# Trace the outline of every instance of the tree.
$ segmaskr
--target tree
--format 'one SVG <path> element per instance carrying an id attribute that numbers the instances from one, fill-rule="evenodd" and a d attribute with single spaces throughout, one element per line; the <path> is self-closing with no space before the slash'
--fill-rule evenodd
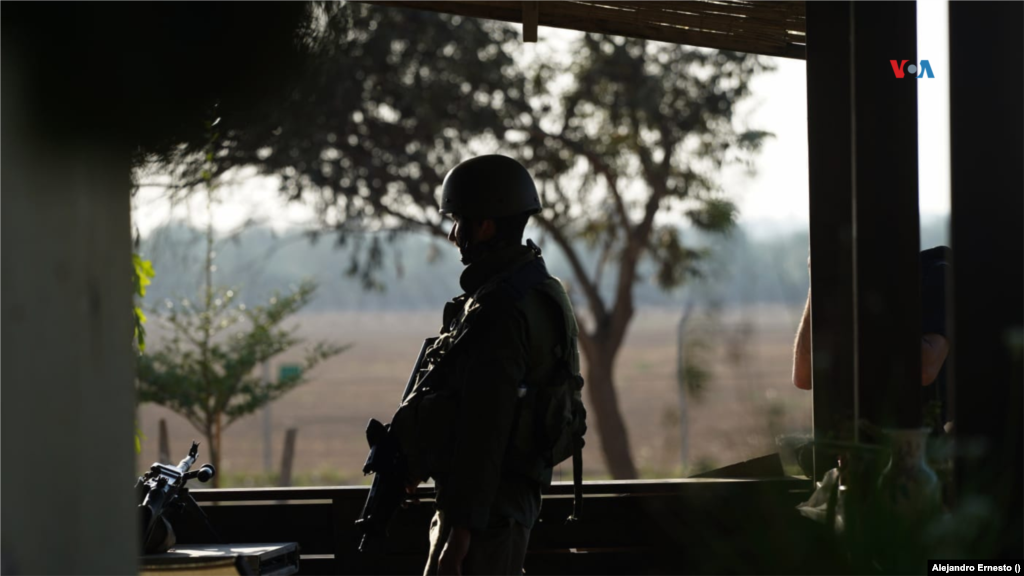
<path id="1" fill-rule="evenodd" d="M 178 306 L 168 300 L 164 311 L 154 310 L 153 315 L 169 324 L 173 334 L 167 343 L 139 358 L 137 376 L 139 401 L 162 405 L 181 415 L 203 435 L 209 448 L 211 462 L 219 471 L 223 430 L 240 418 L 253 413 L 307 381 L 306 373 L 320 363 L 348 348 L 318 341 L 307 351 L 301 372 L 264 384 L 253 372 L 260 364 L 302 343 L 295 335 L 297 328 L 284 328 L 281 324 L 311 301 L 317 289 L 316 283 L 305 281 L 286 295 L 276 293 L 266 304 L 250 308 L 243 304 L 235 304 L 238 295 L 235 290 L 218 288 L 213 284 L 214 236 L 211 223 L 207 227 L 204 281 L 198 306 L 184 298 Z M 219 487 L 219 476 L 215 476 L 213 487 Z M 208 174 L 206 179 L 209 186 L 212 176 Z"/>
<path id="2" fill-rule="evenodd" d="M 506 24 L 349 2 L 317 5 L 318 16 L 305 35 L 307 56 L 297 80 L 253 103 L 235 102 L 218 108 L 220 138 L 214 152 L 215 175 L 220 176 L 238 167 L 253 166 L 282 178 L 281 193 L 317 206 L 322 229 L 311 233 L 313 239 L 326 232 L 334 233 L 340 246 L 351 245 L 353 258 L 350 274 L 361 277 L 367 289 L 381 288 L 376 273 L 384 263 L 386 241 L 401 232 L 426 231 L 441 239 L 447 235 L 434 195 L 447 169 L 463 158 L 468 143 L 483 135 L 500 136 L 504 131 L 500 107 L 506 93 L 520 98 L 526 89 L 507 48 L 518 43 L 518 33 Z M 159 170 L 172 173 L 183 191 L 203 181 L 208 143 L 194 137 L 176 149 L 153 157 Z"/>
<path id="3" fill-rule="evenodd" d="M 736 208 L 719 187 L 716 179 L 723 167 L 738 162 L 749 163 L 768 133 L 739 128 L 733 118 L 736 103 L 749 94 L 749 78 L 769 66 L 755 55 L 695 49 L 683 46 L 587 34 L 572 51 L 575 57 L 567 71 L 551 65 L 540 65 L 529 85 L 535 87 L 527 107 L 516 110 L 512 132 L 519 156 L 531 159 L 530 167 L 542 185 L 545 209 L 539 221 L 544 231 L 566 255 L 574 271 L 576 301 L 587 309 L 588 322 L 581 324 L 580 343 L 587 361 L 587 388 L 610 472 L 616 479 L 637 477 L 613 379 L 616 358 L 634 313 L 633 290 L 645 258 L 654 265 L 653 280 L 663 289 L 676 288 L 700 270 L 697 265 L 705 253 L 685 247 L 680 238 L 679 223 L 683 217 L 700 230 L 726 232 L 734 225 Z M 545 91 L 556 75 L 570 72 L 574 85 L 560 96 Z M 600 258 L 590 267 L 581 259 L 577 240 L 600 249 Z M 615 278 L 609 287 L 602 281 L 610 263 Z"/>
<path id="4" fill-rule="evenodd" d="M 226 119 L 224 144 L 215 154 L 218 172 L 246 164 L 282 177 L 284 194 L 315 203 L 325 227 L 338 233 L 340 244 L 353 237 L 353 269 L 370 287 L 386 253 L 379 232 L 424 231 L 442 237 L 447 233 L 437 212 L 436 192 L 447 170 L 469 154 L 504 151 L 524 160 L 541 186 L 545 208 L 538 220 L 544 233 L 565 253 L 573 269 L 572 291 L 582 323 L 581 346 L 587 360 L 588 396 L 610 472 L 616 478 L 634 478 L 636 473 L 613 379 L 615 360 L 633 315 L 633 287 L 646 261 L 655 264 L 655 282 L 669 290 L 694 273 L 702 254 L 681 243 L 678 225 L 683 217 L 704 230 L 725 231 L 733 225 L 736 209 L 717 186 L 717 173 L 728 164 L 750 161 L 767 133 L 736 127 L 733 117 L 736 103 L 749 94 L 749 78 L 769 65 L 756 56 L 594 35 L 586 35 L 572 48 L 575 60 L 567 66 L 545 61 L 531 71 L 517 65 L 510 52 L 519 48 L 517 31 L 502 23 L 350 3 L 325 11 L 323 39 L 304 81 L 259 123 L 246 125 Z M 588 263 L 581 257 L 579 242 L 600 248 L 600 259 Z M 570 89 L 555 93 L 554 80 L 568 78 Z M 615 277 L 606 284 L 605 269 Z"/>

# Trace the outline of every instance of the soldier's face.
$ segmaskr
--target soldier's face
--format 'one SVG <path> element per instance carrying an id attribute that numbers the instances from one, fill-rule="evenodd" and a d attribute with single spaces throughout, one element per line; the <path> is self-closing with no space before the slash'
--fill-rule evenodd
<path id="1" fill-rule="evenodd" d="M 474 258 L 474 254 L 479 251 L 478 244 L 494 238 L 496 231 L 496 225 L 493 220 L 487 219 L 480 222 L 466 220 L 453 217 L 453 223 L 447 239 L 459 249 L 461 262 L 465 265 L 469 265 Z"/>
<path id="2" fill-rule="evenodd" d="M 457 246 L 460 246 L 462 238 L 464 232 L 462 227 L 460 227 L 460 220 L 457 216 L 452 216 L 452 225 L 448 236 L 448 240 Z"/>
<path id="3" fill-rule="evenodd" d="M 493 220 L 487 219 L 481 222 L 467 222 L 456 216 L 452 216 L 452 226 L 449 233 L 448 238 L 454 245 L 461 248 L 464 244 L 467 246 L 493 238 L 496 232 L 496 226 Z"/>

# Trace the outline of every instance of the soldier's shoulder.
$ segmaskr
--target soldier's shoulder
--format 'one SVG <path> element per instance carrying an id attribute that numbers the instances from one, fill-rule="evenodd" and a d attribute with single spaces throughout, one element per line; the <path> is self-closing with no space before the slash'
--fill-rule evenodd
<path id="1" fill-rule="evenodd" d="M 572 305 L 564 286 L 557 278 L 550 277 L 531 288 L 528 295 L 519 302 L 519 306 L 527 317 L 538 321 L 542 317 L 551 321 L 557 321 L 574 322 L 574 313 Z"/>
<path id="2" fill-rule="evenodd" d="M 547 296 L 556 300 L 564 307 L 570 310 L 573 308 L 565 286 L 561 280 L 553 276 L 549 276 L 545 281 L 537 285 L 537 291 Z"/>

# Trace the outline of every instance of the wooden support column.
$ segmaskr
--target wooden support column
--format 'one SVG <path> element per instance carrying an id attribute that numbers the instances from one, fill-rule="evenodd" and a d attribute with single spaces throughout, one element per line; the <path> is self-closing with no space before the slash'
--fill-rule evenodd
<path id="1" fill-rule="evenodd" d="M 919 272 L 919 232 L 917 138 L 917 74 L 906 73 L 906 67 L 917 63 L 916 42 L 916 4 L 912 2 L 857 2 L 852 5 L 853 92 L 854 284 L 856 319 L 855 356 L 856 360 L 857 416 L 882 427 L 916 428 L 922 426 L 921 347 L 921 306 Z M 897 78 L 889 61 L 904 62 L 904 78 Z"/>
<path id="2" fill-rule="evenodd" d="M 134 387 L 131 309 L 130 148 L 116 149 L 97 137 L 91 146 L 42 137 L 28 114 L 28 71 L 31 65 L 24 47 L 4 43 L 2 72 L 3 148 L 3 236 L 2 333 L 4 346 L 2 437 L 4 501 L 2 543 L 4 574 L 137 574 L 137 502 L 131 487 L 138 475 L 133 445 Z"/>
<path id="3" fill-rule="evenodd" d="M 807 3 L 807 99 L 808 113 L 810 238 L 813 269 L 811 276 L 813 376 L 813 423 L 815 440 L 855 440 L 853 358 L 854 342 L 852 232 L 852 167 L 850 37 L 851 2 Z M 824 472 L 835 466 L 835 456 L 815 453 L 815 477 L 820 478 Z"/>
<path id="4" fill-rule="evenodd" d="M 539 1 L 523 1 L 522 7 L 523 42 L 529 42 L 534 43 L 538 41 Z"/>
<path id="5" fill-rule="evenodd" d="M 1024 556 L 1022 445 L 1024 333 L 1024 178 L 1021 165 L 1024 158 L 1024 81 L 1021 72 L 1024 68 L 1024 6 L 1020 3 L 983 3 L 949 2 L 951 142 L 951 242 L 953 250 L 952 371 L 953 418 L 959 451 L 955 474 L 960 504 L 977 507 L 979 499 L 992 511 L 968 548 L 972 557 L 1017 558 Z"/>

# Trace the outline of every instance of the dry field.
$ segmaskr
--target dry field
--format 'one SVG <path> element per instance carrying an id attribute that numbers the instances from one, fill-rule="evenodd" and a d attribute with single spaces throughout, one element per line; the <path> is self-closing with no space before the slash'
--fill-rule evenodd
<path id="1" fill-rule="evenodd" d="M 676 328 L 681 312 L 673 309 L 643 309 L 637 314 L 617 363 L 616 382 L 634 456 L 644 478 L 674 477 L 775 452 L 776 435 L 809 431 L 811 424 L 811 398 L 789 384 L 792 341 L 800 310 L 778 306 L 722 310 L 715 322 L 691 322 L 690 332 L 709 344 L 703 363 L 712 376 L 703 395 L 688 398 L 688 462 L 681 463 L 682 438 L 679 395 L 676 380 Z M 395 409 L 422 339 L 436 333 L 441 312 L 338 312 L 300 316 L 300 334 L 309 339 L 327 339 L 355 346 L 309 374 L 312 381 L 272 405 L 273 466 L 279 466 L 286 428 L 298 428 L 294 475 L 297 482 L 362 483 L 360 470 L 367 451 L 363 432 L 369 417 L 387 421 Z M 229 484 L 260 484 L 268 481 L 263 477 L 262 414 L 254 415 L 237 422 L 225 432 L 222 474 Z M 167 419 L 173 460 L 177 460 L 197 434 L 183 419 L 159 406 L 141 406 L 138 417 L 145 437 L 139 468 L 157 460 L 159 418 Z M 586 475 L 592 478 L 607 477 L 598 439 L 593 431 L 584 453 Z M 274 375 L 277 364 L 302 357 L 298 349 L 275 360 Z M 160 330 L 154 330 L 150 346 L 159 346 Z M 572 478 L 569 467 L 561 472 L 565 480 Z"/>

